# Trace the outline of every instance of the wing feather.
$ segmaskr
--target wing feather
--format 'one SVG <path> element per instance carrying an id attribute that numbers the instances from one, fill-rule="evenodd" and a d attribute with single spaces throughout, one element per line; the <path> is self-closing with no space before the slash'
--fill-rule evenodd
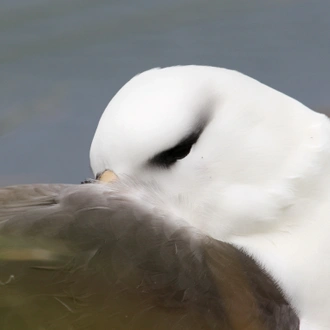
<path id="1" fill-rule="evenodd" d="M 83 185 L 29 185 L 0 188 L 0 329 L 164 329 L 285 330 L 298 330 L 298 319 L 271 278 L 249 257 L 232 246 L 209 238 L 157 207 L 154 197 L 150 196 L 150 206 L 146 197 L 141 204 L 132 194 L 127 194 L 127 189 L 148 189 L 139 185 L 126 186 L 118 184 L 115 188 L 102 184 Z"/>

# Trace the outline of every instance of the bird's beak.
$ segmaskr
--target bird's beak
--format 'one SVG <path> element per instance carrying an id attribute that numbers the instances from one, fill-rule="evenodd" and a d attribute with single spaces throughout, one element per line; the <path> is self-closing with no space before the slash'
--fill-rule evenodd
<path id="1" fill-rule="evenodd" d="M 96 179 L 102 182 L 108 183 L 112 182 L 117 179 L 117 175 L 113 172 L 110 170 L 106 170 Z"/>

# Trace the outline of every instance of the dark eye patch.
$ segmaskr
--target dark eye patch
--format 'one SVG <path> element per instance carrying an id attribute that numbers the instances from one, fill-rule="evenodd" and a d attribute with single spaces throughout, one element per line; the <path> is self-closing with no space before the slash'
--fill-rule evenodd
<path id="1" fill-rule="evenodd" d="M 204 128 L 200 128 L 192 133 L 186 137 L 175 146 L 160 153 L 153 157 L 149 162 L 152 165 L 154 165 L 167 168 L 174 164 L 177 161 L 186 157 L 190 153 L 192 146 L 196 143 L 202 132 Z"/>

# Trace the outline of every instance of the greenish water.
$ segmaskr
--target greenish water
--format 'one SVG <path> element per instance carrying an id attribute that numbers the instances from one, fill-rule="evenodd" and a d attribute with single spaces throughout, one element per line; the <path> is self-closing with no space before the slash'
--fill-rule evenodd
<path id="1" fill-rule="evenodd" d="M 0 6 L 0 185 L 19 183 L 44 182 L 79 182 L 90 175 L 88 156 L 90 143 L 98 120 L 106 104 L 123 83 L 135 74 L 151 67 L 181 64 L 203 64 L 227 67 L 242 71 L 298 99 L 309 106 L 318 109 L 326 109 L 330 104 L 329 82 L 330 34 L 330 2 L 326 0 L 240 0 L 189 0 L 172 0 L 168 1 L 152 0 L 131 1 L 81 0 L 2 0 Z"/>

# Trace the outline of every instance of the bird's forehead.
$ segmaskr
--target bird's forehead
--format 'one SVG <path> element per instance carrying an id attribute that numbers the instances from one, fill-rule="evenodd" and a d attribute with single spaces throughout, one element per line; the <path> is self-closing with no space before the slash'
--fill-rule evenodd
<path id="1" fill-rule="evenodd" d="M 206 100 L 208 96 L 205 92 L 206 88 L 202 83 L 194 81 L 189 81 L 186 77 L 182 76 L 158 77 L 156 75 L 155 79 L 150 79 L 146 81 L 136 78 L 127 84 L 120 90 L 107 107 L 106 112 L 110 116 L 117 122 L 131 122 L 132 119 L 137 120 L 141 123 L 151 121 L 156 124 L 172 120 L 176 123 L 180 123 L 182 119 L 188 120 L 201 110 L 199 106 Z"/>
<path id="2" fill-rule="evenodd" d="M 137 142 L 146 142 L 151 138 L 163 137 L 162 139 L 176 140 L 177 135 L 182 135 L 194 121 L 200 109 L 194 100 L 185 96 L 183 91 L 163 91 L 155 90 L 155 92 L 146 93 L 142 93 L 138 95 L 127 95 L 127 97 L 116 104 L 110 105 L 107 110 L 106 119 L 110 124 L 108 128 L 112 130 L 113 133 L 117 132 L 122 137 L 126 136 L 130 139 L 135 138 Z"/>
<path id="3" fill-rule="evenodd" d="M 153 84 L 145 84 L 141 86 L 135 86 L 123 90 L 118 93 L 109 104 L 102 117 L 96 134 L 106 149 L 103 151 L 109 153 L 114 160 L 130 157 L 136 161 L 151 157 L 156 153 L 160 152 L 167 148 L 171 147 L 188 134 L 193 127 L 197 125 L 208 105 L 208 99 L 204 93 L 197 92 L 198 86 L 185 86 L 179 81 L 173 81 L 172 85 L 169 81 L 156 82 Z"/>

